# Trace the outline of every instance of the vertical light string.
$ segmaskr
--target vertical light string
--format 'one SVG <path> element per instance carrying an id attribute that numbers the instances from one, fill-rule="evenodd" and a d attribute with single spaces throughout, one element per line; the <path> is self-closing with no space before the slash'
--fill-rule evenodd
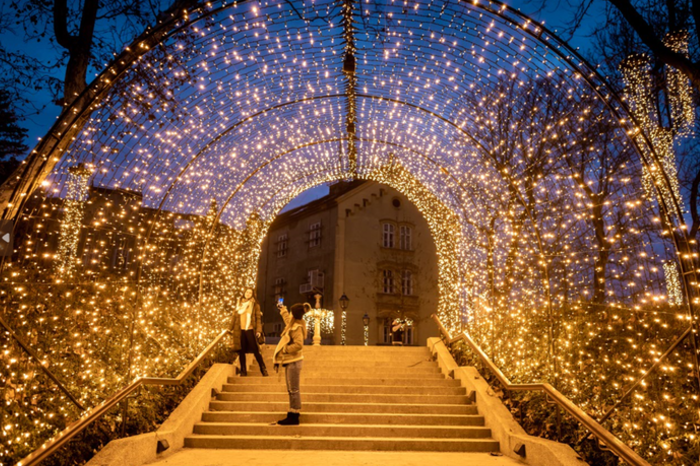
<path id="1" fill-rule="evenodd" d="M 59 241 L 56 262 L 56 278 L 58 282 L 69 280 L 74 277 L 78 264 L 78 249 L 84 216 L 85 202 L 88 196 L 88 185 L 91 172 L 82 162 L 68 169 L 68 180 L 66 184 L 66 195 L 64 203 L 64 211 L 59 230 Z"/>

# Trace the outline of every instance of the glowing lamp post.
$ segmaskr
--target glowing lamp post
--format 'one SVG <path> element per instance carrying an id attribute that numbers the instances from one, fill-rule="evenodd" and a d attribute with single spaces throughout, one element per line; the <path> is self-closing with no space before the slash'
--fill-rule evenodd
<path id="1" fill-rule="evenodd" d="M 349 299 L 344 293 L 339 300 L 342 311 L 341 322 L 341 340 L 340 345 L 346 345 L 346 328 L 347 316 L 346 311 L 349 304 Z"/>
<path id="2" fill-rule="evenodd" d="M 321 346 L 321 321 L 323 320 L 327 325 L 331 325 L 328 321 L 330 316 L 331 320 L 334 312 L 321 308 L 320 300 L 322 295 L 317 293 L 313 296 L 316 298 L 315 309 L 313 309 L 305 315 L 305 318 L 314 319 L 314 329 L 313 346 Z"/>
<path id="3" fill-rule="evenodd" d="M 369 336 L 369 327 L 370 317 L 365 313 L 362 319 L 363 320 L 364 328 L 364 346 L 368 346 Z"/>

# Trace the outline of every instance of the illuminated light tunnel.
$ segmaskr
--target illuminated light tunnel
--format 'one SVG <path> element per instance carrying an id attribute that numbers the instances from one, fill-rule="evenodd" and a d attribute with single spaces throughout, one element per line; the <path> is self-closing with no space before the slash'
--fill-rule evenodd
<path id="1" fill-rule="evenodd" d="M 2 262 L 2 288 L 7 324 L 24 337 L 86 407 L 94 406 L 135 377 L 175 375 L 229 324 L 231 305 L 244 286 L 254 283 L 262 239 L 280 209 L 302 192 L 319 184 L 350 179 L 374 180 L 403 192 L 425 216 L 437 247 L 439 270 L 439 317 L 450 330 L 467 329 L 505 374 L 517 382 L 549 381 L 589 413 L 602 414 L 693 321 L 697 295 L 695 261 L 684 227 L 670 136 L 654 126 L 645 106 L 646 62 L 640 58 L 626 62 L 626 103 L 575 53 L 544 28 L 499 2 L 319 2 L 215 2 L 175 16 L 147 32 L 119 55 L 55 125 L 20 170 L 22 175 L 4 186 L 4 219 L 14 219 L 15 252 Z M 646 458 L 663 458 L 658 447 L 639 440 L 642 431 L 652 429 L 670 442 L 690 438 L 697 399 L 695 341 L 691 336 L 673 351 L 666 364 L 619 410 L 608 427 Z M 4 424 L 11 425 L 17 440 L 1 454 L 7 457 L 30 451 L 77 415 L 76 408 L 27 358 L 13 339 L 3 341 Z M 671 102 L 678 135 L 688 126 L 688 85 L 678 78 L 677 101 Z M 689 374 L 679 380 L 664 375 L 675 370 Z M 674 420 L 667 427 L 648 413 Z M 608 338 L 614 328 L 623 339 Z"/>

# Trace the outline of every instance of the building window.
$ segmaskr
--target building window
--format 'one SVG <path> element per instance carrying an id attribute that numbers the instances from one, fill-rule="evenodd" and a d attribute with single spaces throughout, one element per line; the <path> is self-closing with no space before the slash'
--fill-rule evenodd
<path id="1" fill-rule="evenodd" d="M 392 270 L 383 270 L 383 292 L 387 294 L 394 294 L 395 292 L 394 279 L 394 275 Z"/>
<path id="2" fill-rule="evenodd" d="M 285 293 L 285 282 L 284 278 L 277 278 L 275 279 L 274 288 L 274 294 L 277 301 L 280 298 L 284 297 Z"/>
<path id="3" fill-rule="evenodd" d="M 404 332 L 404 342 L 403 340 L 404 345 L 412 345 L 413 343 L 413 326 L 407 326 Z"/>
<path id="4" fill-rule="evenodd" d="M 323 272 L 318 269 L 309 270 L 307 276 L 307 283 L 300 284 L 299 293 L 303 295 L 304 294 L 312 293 L 316 290 L 323 290 L 324 286 L 325 276 Z"/>
<path id="5" fill-rule="evenodd" d="M 320 246 L 321 242 L 321 222 L 317 222 L 310 225 L 309 230 L 309 247 L 315 247 Z"/>
<path id="6" fill-rule="evenodd" d="M 287 255 L 288 245 L 288 237 L 286 233 L 285 234 L 279 235 L 277 241 L 277 257 L 284 257 Z"/>
<path id="7" fill-rule="evenodd" d="M 412 231 L 411 227 L 407 226 L 400 226 L 400 249 L 405 250 L 412 250 Z"/>
<path id="8" fill-rule="evenodd" d="M 412 272 L 408 270 L 403 270 L 402 275 L 402 294 L 408 296 L 413 295 L 413 281 Z"/>
<path id="9" fill-rule="evenodd" d="M 391 332 L 393 320 L 392 318 L 385 318 L 384 320 L 383 333 L 383 343 L 387 344 L 391 344 L 392 342 L 392 332 Z"/>
<path id="10" fill-rule="evenodd" d="M 394 244 L 395 228 L 393 224 L 387 223 L 383 223 L 383 248 L 393 248 Z"/>

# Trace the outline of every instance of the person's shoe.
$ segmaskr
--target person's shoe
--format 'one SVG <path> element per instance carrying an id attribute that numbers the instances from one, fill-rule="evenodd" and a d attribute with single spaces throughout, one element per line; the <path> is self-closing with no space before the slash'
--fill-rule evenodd
<path id="1" fill-rule="evenodd" d="M 288 412 L 286 418 L 277 422 L 276 424 L 279 425 L 299 425 L 299 413 Z"/>
<path id="2" fill-rule="evenodd" d="M 269 376 L 268 372 L 266 368 L 266 367 L 262 366 L 264 367 L 261 367 L 261 372 L 264 377 L 265 377 Z"/>

